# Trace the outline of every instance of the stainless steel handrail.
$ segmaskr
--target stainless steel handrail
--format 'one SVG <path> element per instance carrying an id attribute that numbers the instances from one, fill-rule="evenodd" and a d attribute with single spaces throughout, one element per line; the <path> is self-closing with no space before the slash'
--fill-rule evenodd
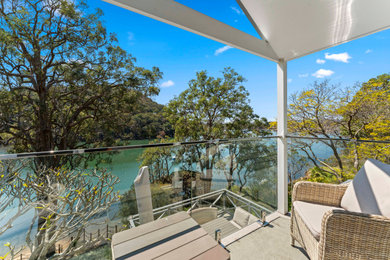
<path id="1" fill-rule="evenodd" d="M 0 154 L 0 160 L 8 160 L 26 158 L 32 158 L 48 156 L 57 156 L 72 155 L 93 153 L 108 152 L 128 150 L 135 149 L 143 149 L 161 147 L 169 147 L 184 146 L 202 144 L 212 144 L 216 145 L 223 144 L 227 144 L 236 142 L 253 141 L 259 141 L 265 139 L 274 139 L 282 137 L 273 135 L 271 136 L 267 136 L 244 138 L 221 139 L 209 140 L 194 141 L 178 142 L 162 143 L 148 144 L 138 145 L 116 146 L 112 147 L 90 148 L 80 149 L 58 150 L 47 151 L 37 152 L 21 153 L 9 154 Z M 346 142 L 369 143 L 386 144 L 390 144 L 390 141 L 372 140 L 355 139 L 337 138 L 317 137 L 299 136 L 287 135 L 286 138 L 289 139 L 320 140 L 325 141 L 342 141 Z"/>
<path id="2" fill-rule="evenodd" d="M 262 136 L 262 137 L 227 139 L 204 140 L 198 141 L 175 142 L 135 145 L 119 146 L 109 147 L 93 148 L 77 149 L 61 150 L 57 150 L 37 152 L 22 153 L 8 154 L 0 154 L 0 160 L 8 160 L 24 158 L 31 158 L 49 156 L 58 156 L 84 154 L 91 153 L 108 152 L 128 150 L 135 149 L 142 149 L 160 147 L 169 147 L 182 146 L 202 144 L 215 144 L 213 145 L 225 144 L 242 141 L 254 141 L 258 140 L 267 139 L 277 138 L 277 136 Z"/>
<path id="3" fill-rule="evenodd" d="M 390 144 L 390 141 L 376 140 L 355 139 L 343 138 L 336 138 L 318 137 L 299 136 L 297 136 L 287 135 L 286 138 L 291 139 L 298 139 L 315 140 L 334 141 L 354 142 L 361 143 L 373 143 L 386 144 Z"/>

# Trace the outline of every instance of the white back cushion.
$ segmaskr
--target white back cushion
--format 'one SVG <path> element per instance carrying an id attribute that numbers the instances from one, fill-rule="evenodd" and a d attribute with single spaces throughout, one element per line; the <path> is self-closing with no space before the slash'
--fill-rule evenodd
<path id="1" fill-rule="evenodd" d="M 359 171 L 347 189 L 341 201 L 341 207 L 348 211 L 387 216 L 385 217 L 390 217 L 390 165 L 385 164 L 373 159 L 368 159 Z"/>
<path id="2" fill-rule="evenodd" d="M 247 226 L 250 214 L 246 211 L 239 207 L 236 207 L 233 218 L 233 221 L 240 226 L 243 227 Z"/>

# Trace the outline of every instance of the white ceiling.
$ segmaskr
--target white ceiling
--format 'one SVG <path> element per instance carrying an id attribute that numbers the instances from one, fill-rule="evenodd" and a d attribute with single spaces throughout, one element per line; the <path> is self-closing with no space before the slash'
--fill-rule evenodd
<path id="1" fill-rule="evenodd" d="M 390 0 L 238 0 L 241 6 L 247 14 L 255 27 L 260 31 L 262 35 L 269 43 L 279 58 L 290 60 L 299 57 L 333 46 L 385 29 L 390 28 Z"/>

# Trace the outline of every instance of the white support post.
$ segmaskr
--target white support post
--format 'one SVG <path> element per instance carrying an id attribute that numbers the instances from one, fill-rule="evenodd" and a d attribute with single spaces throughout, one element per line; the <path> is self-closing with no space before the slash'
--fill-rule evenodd
<path id="1" fill-rule="evenodd" d="M 287 137 L 286 139 L 287 131 L 287 61 L 282 60 L 277 63 L 277 134 L 279 137 L 277 140 L 277 185 L 278 207 L 278 212 L 285 215 L 288 211 L 288 168 Z"/>

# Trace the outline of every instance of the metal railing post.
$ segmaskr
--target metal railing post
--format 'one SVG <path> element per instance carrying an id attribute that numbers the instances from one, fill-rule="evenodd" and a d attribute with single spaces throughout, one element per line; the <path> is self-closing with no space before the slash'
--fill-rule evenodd
<path id="1" fill-rule="evenodd" d="M 227 209 L 226 208 L 226 193 L 224 190 L 222 199 L 223 203 L 223 210 Z"/>

